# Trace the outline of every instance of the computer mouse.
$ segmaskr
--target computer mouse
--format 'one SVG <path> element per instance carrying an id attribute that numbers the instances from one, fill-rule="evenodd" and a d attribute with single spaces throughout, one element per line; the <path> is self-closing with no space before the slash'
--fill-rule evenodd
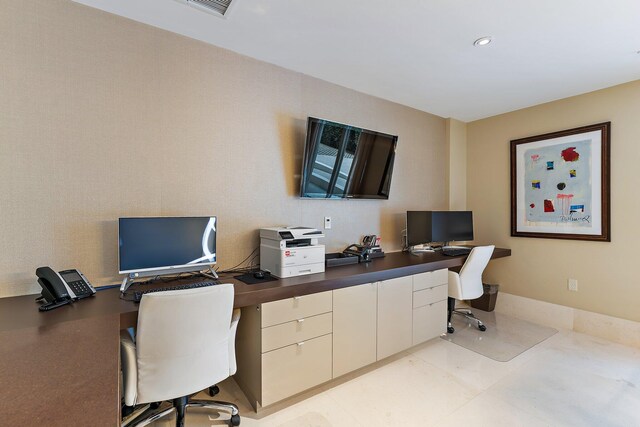
<path id="1" fill-rule="evenodd" d="M 258 271 L 253 274 L 254 278 L 259 279 L 264 279 L 265 277 L 265 276 L 264 272 L 260 271 Z"/>

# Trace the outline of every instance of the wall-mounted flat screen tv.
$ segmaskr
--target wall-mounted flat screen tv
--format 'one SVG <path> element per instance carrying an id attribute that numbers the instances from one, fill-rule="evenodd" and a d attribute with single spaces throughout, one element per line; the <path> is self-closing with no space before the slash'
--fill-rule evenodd
<path id="1" fill-rule="evenodd" d="M 395 155 L 395 151 L 398 137 L 396 136 L 316 118 L 308 117 L 307 134 L 302 170 L 301 189 L 301 197 L 321 199 L 388 199 Z"/>

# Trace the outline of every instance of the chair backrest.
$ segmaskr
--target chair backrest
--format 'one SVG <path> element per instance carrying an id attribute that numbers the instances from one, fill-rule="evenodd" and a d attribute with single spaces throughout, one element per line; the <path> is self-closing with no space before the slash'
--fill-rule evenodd
<path id="1" fill-rule="evenodd" d="M 139 309 L 136 339 L 136 353 L 138 376 L 138 403 L 167 400 L 191 394 L 215 384 L 229 376 L 230 364 L 229 344 L 234 295 L 233 284 L 222 284 L 209 287 L 153 293 L 143 296 Z"/>
<path id="2" fill-rule="evenodd" d="M 478 246 L 473 248 L 461 269 L 459 273 L 461 292 L 462 299 L 474 299 L 480 297 L 483 293 L 482 273 L 488 264 L 495 248 L 494 244 L 486 246 Z"/>

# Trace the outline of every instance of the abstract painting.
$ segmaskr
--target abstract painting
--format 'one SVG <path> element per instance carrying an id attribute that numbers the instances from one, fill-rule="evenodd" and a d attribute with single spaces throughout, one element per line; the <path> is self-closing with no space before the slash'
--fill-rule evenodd
<path id="1" fill-rule="evenodd" d="M 610 169 L 609 149 L 610 143 L 610 122 L 598 124 L 515 140 L 511 141 L 511 236 L 610 241 L 610 185 L 609 181 Z"/>

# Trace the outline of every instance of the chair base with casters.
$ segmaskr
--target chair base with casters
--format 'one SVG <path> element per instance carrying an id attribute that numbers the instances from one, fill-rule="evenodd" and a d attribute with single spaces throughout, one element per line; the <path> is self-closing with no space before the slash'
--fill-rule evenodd
<path id="1" fill-rule="evenodd" d="M 448 299 L 448 316 L 447 333 L 453 333 L 456 331 L 452 325 L 451 320 L 452 315 L 455 314 L 465 317 L 468 320 L 476 323 L 477 326 L 480 331 L 486 331 L 486 326 L 478 319 L 475 316 L 470 310 L 464 309 L 455 309 L 455 299 L 450 297 Z"/>
<path id="2" fill-rule="evenodd" d="M 166 405 L 157 403 L 144 405 L 138 414 L 134 409 L 131 416 L 122 422 L 122 427 L 140 427 L 148 425 L 175 412 L 176 414 L 176 427 L 184 427 L 186 409 L 190 407 L 204 408 L 213 410 L 219 413 L 222 412 L 230 413 L 229 425 L 233 427 L 240 425 L 240 418 L 238 408 L 235 404 L 226 402 L 192 399 L 186 396 L 177 399 L 173 399 L 171 405 L 167 407 Z"/>

